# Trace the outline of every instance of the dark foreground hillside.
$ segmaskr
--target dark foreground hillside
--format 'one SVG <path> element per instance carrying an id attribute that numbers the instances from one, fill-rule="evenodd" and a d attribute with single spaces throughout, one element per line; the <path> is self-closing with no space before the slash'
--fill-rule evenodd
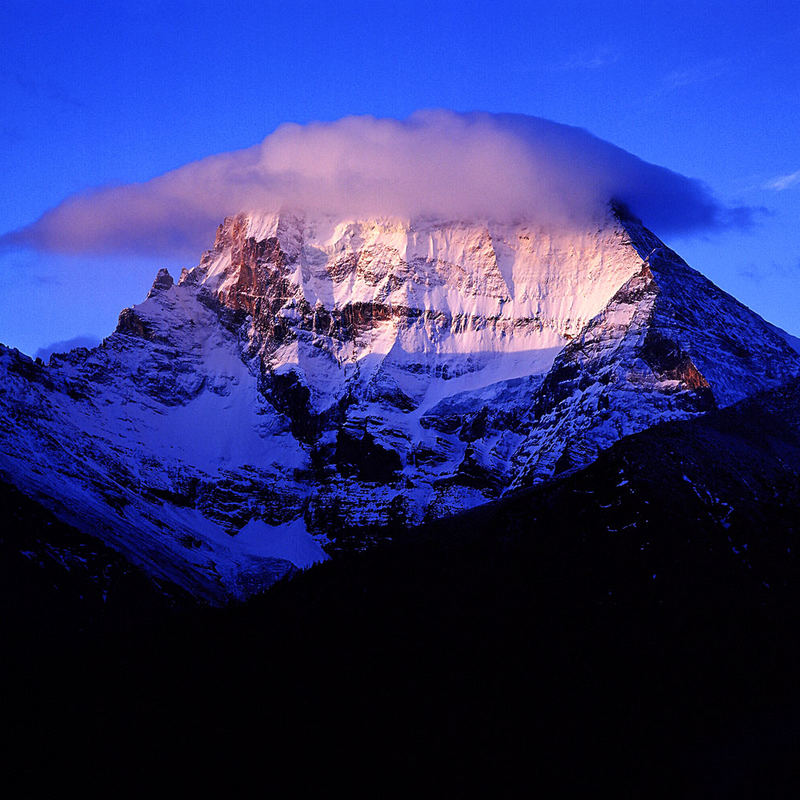
<path id="1" fill-rule="evenodd" d="M 341 557 L 275 587 L 244 605 L 219 610 L 188 608 L 173 598 L 160 607 L 139 584 L 131 593 L 135 610 L 98 624 L 99 611 L 83 608 L 75 627 L 63 613 L 58 631 L 43 629 L 49 599 L 6 604 L 3 696 L 9 779 L 31 786 L 42 780 L 97 782 L 109 791 L 139 778 L 163 789 L 167 780 L 185 793 L 220 780 L 230 788 L 244 777 L 261 791 L 332 789 L 342 781 L 380 796 L 400 787 L 415 795 L 459 796 L 476 787 L 500 796 L 513 788 L 534 796 L 612 790 L 619 797 L 793 797 L 800 730 L 798 535 L 800 527 L 800 387 L 796 384 L 690 423 L 668 424 L 622 441 L 586 470 L 485 508 L 412 531 L 396 531 L 393 541 L 371 552 Z"/>

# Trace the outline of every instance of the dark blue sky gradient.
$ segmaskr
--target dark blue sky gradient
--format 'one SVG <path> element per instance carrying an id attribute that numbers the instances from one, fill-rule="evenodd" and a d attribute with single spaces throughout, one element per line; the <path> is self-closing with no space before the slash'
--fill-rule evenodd
<path id="1" fill-rule="evenodd" d="M 404 117 L 421 107 L 520 112 L 580 126 L 642 158 L 705 182 L 724 204 L 765 207 L 751 231 L 733 230 L 667 239 L 694 266 L 776 324 L 800 334 L 800 179 L 777 181 L 800 171 L 800 13 L 796 3 L 468 3 L 323 3 L 5 2 L 0 7 L 0 183 L 0 234 L 27 225 L 69 195 L 92 186 L 145 180 L 203 156 L 255 144 L 284 121 L 330 120 L 350 114 Z M 108 335 L 121 308 L 142 299 L 160 262 L 144 259 L 51 256 L 20 250 L 0 253 L 0 340 L 31 353 L 51 342 L 86 334 Z"/>

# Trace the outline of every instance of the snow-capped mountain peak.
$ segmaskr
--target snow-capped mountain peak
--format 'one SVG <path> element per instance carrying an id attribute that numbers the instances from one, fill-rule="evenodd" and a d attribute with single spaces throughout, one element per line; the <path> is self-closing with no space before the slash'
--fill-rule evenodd
<path id="1" fill-rule="evenodd" d="M 0 470 L 2 475 L 73 524 L 104 539 L 145 568 L 212 600 L 246 594 L 343 546 L 361 546 L 393 525 L 415 523 L 482 503 L 517 487 L 581 467 L 615 440 L 664 420 L 686 418 L 778 384 L 800 372 L 800 358 L 779 331 L 698 274 L 631 216 L 617 209 L 593 230 L 566 231 L 526 223 L 396 218 L 348 219 L 298 213 L 242 214 L 223 221 L 212 249 L 176 282 L 162 269 L 144 303 L 122 311 L 116 332 L 96 348 L 53 357 L 46 367 L 10 350 L 2 351 Z"/>

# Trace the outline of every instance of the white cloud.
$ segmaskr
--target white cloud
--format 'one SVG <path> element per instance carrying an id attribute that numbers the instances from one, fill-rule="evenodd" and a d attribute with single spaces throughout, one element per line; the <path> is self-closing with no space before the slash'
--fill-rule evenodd
<path id="1" fill-rule="evenodd" d="M 700 182 L 648 163 L 582 129 L 522 115 L 466 114 L 437 110 L 419 112 L 404 120 L 349 117 L 331 123 L 284 124 L 257 146 L 205 158 L 140 184 L 103 187 L 68 198 L 29 226 L 1 237 L 0 243 L 66 253 L 138 253 L 150 255 L 192 255 L 208 244 L 214 229 L 224 216 L 242 211 L 285 208 L 325 211 L 343 216 L 391 215 L 408 217 L 428 215 L 451 218 L 523 218 L 547 224 L 584 226 L 597 219 L 612 198 L 622 201 L 657 231 L 684 231 L 738 223 L 747 218 L 748 209 L 726 210 Z"/>
<path id="2" fill-rule="evenodd" d="M 782 191 L 790 187 L 795 184 L 800 183 L 800 170 L 795 171 L 795 172 L 777 177 L 766 183 L 764 188 L 771 189 L 777 191 Z"/>
<path id="3" fill-rule="evenodd" d="M 729 70 L 730 64 L 727 59 L 718 58 L 681 69 L 674 70 L 665 75 L 662 81 L 662 90 L 666 92 L 674 91 L 685 87 L 715 79 L 723 75 Z"/>
<path id="4" fill-rule="evenodd" d="M 617 63 L 620 59 L 620 53 L 610 47 L 604 46 L 591 51 L 584 51 L 573 54 L 570 58 L 554 67 L 555 71 L 572 70 L 595 70 L 607 67 Z"/>

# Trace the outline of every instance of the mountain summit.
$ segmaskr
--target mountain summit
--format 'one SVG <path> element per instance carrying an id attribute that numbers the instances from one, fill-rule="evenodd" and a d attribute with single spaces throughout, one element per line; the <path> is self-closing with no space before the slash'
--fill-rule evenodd
<path id="1" fill-rule="evenodd" d="M 585 466 L 618 439 L 664 421 L 693 417 L 780 384 L 800 373 L 800 357 L 778 330 L 692 269 L 623 208 L 615 207 L 593 229 L 572 232 L 525 223 L 388 218 L 354 219 L 296 213 L 242 214 L 223 221 L 212 249 L 177 281 L 161 269 L 145 302 L 121 312 L 117 330 L 98 347 L 52 356 L 47 366 L 12 350 L 0 349 L 0 476 L 79 529 L 97 536 L 157 578 L 169 580 L 212 602 L 249 594 L 344 547 L 361 547 L 401 526 L 452 514 Z"/>

